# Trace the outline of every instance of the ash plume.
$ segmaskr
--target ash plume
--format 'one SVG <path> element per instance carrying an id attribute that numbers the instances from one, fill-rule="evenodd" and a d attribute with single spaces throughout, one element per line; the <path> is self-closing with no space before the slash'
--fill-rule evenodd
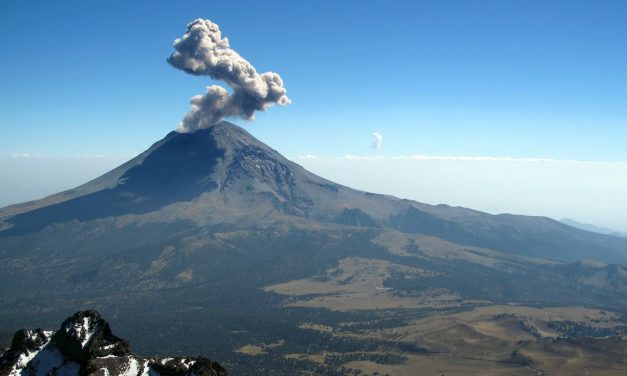
<path id="1" fill-rule="evenodd" d="M 208 86 L 205 95 L 197 95 L 191 98 L 191 107 L 177 128 L 178 132 L 190 132 L 200 129 L 210 127 L 226 117 L 237 116 L 247 120 L 253 120 L 256 111 L 264 111 L 275 103 L 284 106 L 292 103 L 286 94 L 286 89 L 280 76 L 273 72 L 258 73 L 253 65 L 231 48 L 228 39 L 222 36 L 218 25 L 206 19 L 198 19 L 188 24 L 186 33 L 180 38 L 176 39 L 173 46 L 176 51 L 168 58 L 168 62 L 174 67 L 193 75 L 208 76 L 213 79 L 223 81 L 232 89 L 232 94 L 219 85 Z"/>

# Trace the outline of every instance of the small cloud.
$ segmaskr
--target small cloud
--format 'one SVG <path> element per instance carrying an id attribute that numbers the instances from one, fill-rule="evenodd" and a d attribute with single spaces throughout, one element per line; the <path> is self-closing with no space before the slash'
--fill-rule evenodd
<path id="1" fill-rule="evenodd" d="M 387 160 L 396 159 L 395 157 L 391 157 L 378 155 L 352 155 L 348 154 L 341 157 L 338 157 L 335 159 L 340 160 L 363 161 L 382 161 Z"/>
<path id="2" fill-rule="evenodd" d="M 70 158 L 77 159 L 89 160 L 92 159 L 103 159 L 107 157 L 103 154 L 93 154 L 83 155 L 77 154 L 75 155 L 74 155 Z"/>
<path id="3" fill-rule="evenodd" d="M 375 139 L 374 140 L 370 147 L 372 149 L 376 150 L 380 149 L 382 144 L 383 136 L 382 134 L 378 132 L 374 132 L 373 135 Z"/>
<path id="4" fill-rule="evenodd" d="M 306 154 L 308 155 L 298 155 L 297 158 L 301 160 L 314 160 L 323 159 L 323 157 L 319 157 L 311 154 Z"/>
<path id="5" fill-rule="evenodd" d="M 27 158 L 34 157 L 34 155 L 29 153 L 15 153 L 10 155 L 11 158 Z"/>

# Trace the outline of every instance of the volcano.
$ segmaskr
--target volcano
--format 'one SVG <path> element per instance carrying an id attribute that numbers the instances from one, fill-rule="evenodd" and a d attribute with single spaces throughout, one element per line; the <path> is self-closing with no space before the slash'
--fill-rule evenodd
<path id="1" fill-rule="evenodd" d="M 4 208 L 0 213 L 4 229 L 0 236 L 35 233 L 52 224 L 73 221 L 85 222 L 100 219 L 131 216 L 141 222 L 145 216 L 167 220 L 189 220 L 197 224 L 228 225 L 244 228 L 293 220 L 395 229 L 404 232 L 425 234 L 462 244 L 481 246 L 508 253 L 566 261 L 592 259 L 610 262 L 627 262 L 627 240 L 578 230 L 548 218 L 510 215 L 492 215 L 468 209 L 443 205 L 434 206 L 388 196 L 373 194 L 348 188 L 319 177 L 284 157 L 236 125 L 223 122 L 210 128 L 190 133 L 172 132 L 138 156 L 108 173 L 82 186 L 36 201 Z"/>
<path id="2" fill-rule="evenodd" d="M 326 337 L 302 328 L 302 321 L 323 320 L 334 323 L 350 318 L 395 317 L 413 310 L 438 310 L 482 304 L 579 305 L 621 310 L 627 307 L 627 239 L 580 230 L 548 218 L 507 214 L 493 215 L 465 208 L 426 204 L 352 189 L 319 177 L 286 158 L 234 124 L 225 122 L 190 133 L 172 132 L 138 156 L 106 174 L 79 187 L 38 200 L 0 209 L 0 326 L 11 333 L 18 328 L 58 322 L 70 311 L 97 309 L 107 315 L 143 353 L 201 351 L 212 359 L 224 360 L 242 374 L 260 367 L 239 356 L 236 348 L 253 340 L 267 344 L 280 340 L 298 350 Z M 278 370 L 290 361 L 268 355 L 257 361 Z M 159 335 L 145 335 L 146 324 L 168 328 Z M 337 347 L 364 349 L 350 342 Z"/>

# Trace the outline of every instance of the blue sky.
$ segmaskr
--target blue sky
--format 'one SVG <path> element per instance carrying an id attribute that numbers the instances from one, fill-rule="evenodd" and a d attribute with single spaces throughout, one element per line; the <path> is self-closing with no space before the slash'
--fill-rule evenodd
<path id="1" fill-rule="evenodd" d="M 204 92 L 204 86 L 214 83 L 205 78 L 189 76 L 169 66 L 165 60 L 172 52 L 172 41 L 184 33 L 186 23 L 201 16 L 218 23 L 234 48 L 261 71 L 276 71 L 282 76 L 293 104 L 285 108 L 274 107 L 251 123 L 235 120 L 254 135 L 289 157 L 308 154 L 327 157 L 350 155 L 398 156 L 403 155 L 489 156 L 619 162 L 627 158 L 627 1 L 305 1 L 65 1 L 61 2 L 4 0 L 0 5 L 0 83 L 0 157 L 5 158 L 3 170 L 11 168 L 10 155 L 21 154 L 49 158 L 102 155 L 107 158 L 123 158 L 137 154 L 175 128 L 187 110 L 190 97 Z M 381 150 L 369 150 L 374 131 L 385 135 Z M 13 185 L 14 174 L 5 175 L 3 185 Z"/>

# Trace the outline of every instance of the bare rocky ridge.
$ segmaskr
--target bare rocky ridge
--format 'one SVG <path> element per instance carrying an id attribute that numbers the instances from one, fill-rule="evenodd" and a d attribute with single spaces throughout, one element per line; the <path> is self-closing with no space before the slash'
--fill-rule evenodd
<path id="1" fill-rule="evenodd" d="M 95 311 L 80 311 L 66 319 L 57 331 L 45 331 L 40 329 L 28 330 L 20 330 L 15 334 L 10 347 L 4 350 L 0 356 L 0 376 L 35 375 L 91 375 L 110 376 L 125 375 L 129 376 L 152 375 L 183 376 L 187 375 L 204 376 L 218 376 L 227 375 L 226 370 L 218 364 L 202 357 L 144 358 L 132 354 L 127 341 L 112 334 L 109 324 Z"/>

